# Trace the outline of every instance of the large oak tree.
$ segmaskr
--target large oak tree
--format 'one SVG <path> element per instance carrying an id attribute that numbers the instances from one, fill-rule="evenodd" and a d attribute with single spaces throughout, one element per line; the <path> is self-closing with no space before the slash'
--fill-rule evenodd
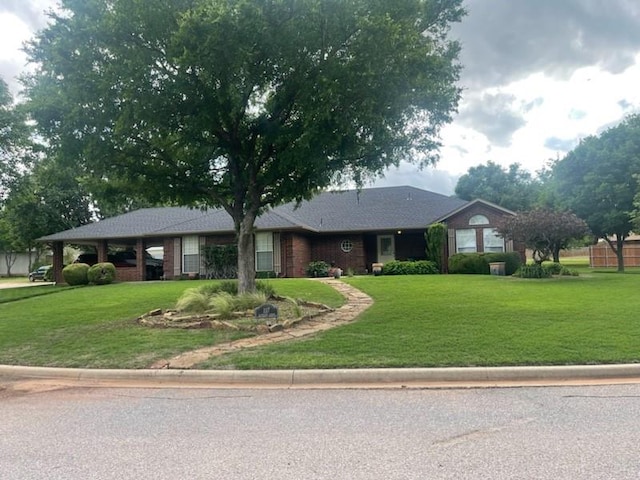
<path id="1" fill-rule="evenodd" d="M 459 178 L 454 191 L 458 197 L 465 200 L 473 200 L 478 198 L 488 201 L 517 212 L 529 210 L 535 206 L 538 201 L 542 187 L 540 181 L 524 170 L 516 163 L 512 164 L 506 169 L 489 160 L 486 165 L 480 165 L 469 168 L 468 172 Z"/>
<path id="2" fill-rule="evenodd" d="M 60 13 L 52 14 L 50 24 L 27 49 L 38 70 L 25 81 L 37 127 L 53 147 L 88 178 L 122 186 L 155 202 L 168 202 L 197 207 L 223 207 L 233 219 L 238 239 L 240 291 L 254 288 L 253 228 L 255 220 L 264 210 L 281 202 L 302 199 L 344 178 L 359 182 L 406 158 L 428 164 L 436 160 L 439 128 L 449 120 L 458 103 L 458 44 L 447 37 L 451 23 L 459 21 L 464 13 L 458 0 L 62 0 Z"/>
<path id="3" fill-rule="evenodd" d="M 638 184 L 634 177 L 640 170 L 640 114 L 629 117 L 619 124 L 604 131 L 598 136 L 590 136 L 582 140 L 577 147 L 552 166 L 551 180 L 554 194 L 562 207 L 569 209 L 585 221 L 595 236 L 604 239 L 615 253 L 617 257 L 619 271 L 624 271 L 623 245 L 633 226 L 631 213 L 634 208 L 633 200 L 638 190 Z"/>

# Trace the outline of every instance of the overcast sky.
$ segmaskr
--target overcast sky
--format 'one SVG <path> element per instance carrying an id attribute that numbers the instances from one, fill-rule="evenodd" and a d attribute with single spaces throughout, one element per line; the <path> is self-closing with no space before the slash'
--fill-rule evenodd
<path id="1" fill-rule="evenodd" d="M 390 169 L 385 178 L 376 182 L 375 186 L 410 185 L 451 195 L 458 177 L 472 167 L 491 160 L 505 166 L 517 162 L 532 173 L 540 170 L 549 159 L 561 157 L 575 146 L 581 137 L 598 133 L 621 120 L 623 116 L 640 111 L 640 0 L 466 0 L 468 16 L 452 30 L 452 36 L 462 43 L 461 62 L 464 68 L 460 82 L 464 90 L 458 114 L 453 123 L 442 131 L 441 162 L 435 167 L 420 171 L 410 164 Z M 19 86 L 15 78 L 25 67 L 26 59 L 20 51 L 22 43 L 47 22 L 42 12 L 55 4 L 55 0 L 0 0 L 0 74 L 16 94 Z"/>

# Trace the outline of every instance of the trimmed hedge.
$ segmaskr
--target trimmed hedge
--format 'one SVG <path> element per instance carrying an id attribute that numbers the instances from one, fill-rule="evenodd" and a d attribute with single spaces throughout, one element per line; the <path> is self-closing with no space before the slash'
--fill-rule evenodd
<path id="1" fill-rule="evenodd" d="M 410 275 L 433 274 L 439 274 L 439 269 L 435 262 L 423 260 L 421 261 L 392 261 L 384 264 L 382 271 L 382 275 Z"/>
<path id="2" fill-rule="evenodd" d="M 112 263 L 108 262 L 98 263 L 90 267 L 87 274 L 89 282 L 98 285 L 104 285 L 113 283 L 116 277 L 116 268 Z"/>
<path id="3" fill-rule="evenodd" d="M 306 271 L 307 276 L 312 278 L 325 277 L 329 276 L 329 271 L 331 267 L 327 262 L 323 261 L 313 261 L 308 264 Z"/>
<path id="4" fill-rule="evenodd" d="M 479 274 L 490 275 L 490 270 L 489 264 L 496 262 L 505 262 L 505 275 L 512 275 L 520 268 L 521 262 L 520 255 L 516 252 L 506 252 L 504 253 L 462 253 L 451 256 L 448 263 L 449 269 L 449 273 L 454 274 Z"/>
<path id="5" fill-rule="evenodd" d="M 75 263 L 65 267 L 62 271 L 63 278 L 67 284 L 71 286 L 80 285 L 87 285 L 89 282 L 88 277 L 88 273 L 90 266 L 85 263 Z"/>

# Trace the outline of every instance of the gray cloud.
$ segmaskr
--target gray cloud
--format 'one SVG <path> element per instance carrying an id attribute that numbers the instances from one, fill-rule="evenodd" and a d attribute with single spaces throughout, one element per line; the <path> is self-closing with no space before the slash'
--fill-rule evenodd
<path id="1" fill-rule="evenodd" d="M 545 140 L 544 146 L 549 149 L 554 150 L 558 152 L 568 152 L 574 148 L 580 140 L 576 138 L 572 139 L 562 139 L 558 137 L 550 137 Z"/>
<path id="2" fill-rule="evenodd" d="M 462 125 L 472 128 L 484 134 L 493 145 L 507 147 L 511 144 L 511 136 L 526 123 L 521 112 L 517 110 L 515 104 L 516 100 L 515 96 L 506 94 L 484 94 L 478 97 L 470 97 L 464 104 L 456 120 Z"/>
<path id="3" fill-rule="evenodd" d="M 428 168 L 420 169 L 414 165 L 404 163 L 398 168 L 392 167 L 386 171 L 384 177 L 378 179 L 371 185 L 376 187 L 399 186 L 412 186 L 449 196 L 454 194 L 459 175 L 454 175 L 446 171 L 432 168 Z"/>
<path id="4" fill-rule="evenodd" d="M 480 89 L 520 79 L 534 72 L 542 72 L 556 78 L 565 79 L 580 67 L 598 65 L 610 72 L 617 73 L 634 63 L 634 58 L 640 47 L 640 2 L 624 0 L 466 0 L 468 14 L 461 24 L 455 26 L 452 32 L 462 43 L 461 61 L 464 67 L 461 84 L 472 89 Z"/>
<path id="5" fill-rule="evenodd" d="M 46 22 L 46 18 L 44 11 L 49 9 L 52 2 L 45 0 L 3 0 L 0 6 L 0 12 L 3 12 L 13 14 L 29 26 L 31 30 L 35 31 L 43 28 Z"/>

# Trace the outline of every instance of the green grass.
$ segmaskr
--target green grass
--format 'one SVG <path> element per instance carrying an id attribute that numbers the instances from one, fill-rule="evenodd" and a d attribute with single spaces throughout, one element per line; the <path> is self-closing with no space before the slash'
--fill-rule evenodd
<path id="1" fill-rule="evenodd" d="M 106 286 L 56 290 L 47 295 L 36 296 L 0 304 L 0 364 L 106 368 L 144 368 L 157 360 L 211 344 L 235 339 L 248 334 L 201 330 L 154 329 L 140 326 L 134 321 L 138 316 L 152 309 L 173 307 L 177 299 L 185 289 L 201 285 L 204 281 L 151 282 L 115 284 Z M 333 306 L 341 305 L 343 298 L 327 285 L 303 280 L 272 280 L 278 294 L 317 301 Z M 17 290 L 39 289 L 44 287 L 22 288 L 2 291 L 8 295 Z"/>
<path id="2" fill-rule="evenodd" d="M 27 287 L 14 288 L 0 289 L 0 304 L 33 297 L 58 293 L 63 290 L 75 288 L 78 287 L 58 286 L 47 284 L 38 285 Z"/>
<path id="3" fill-rule="evenodd" d="M 462 275 L 437 276 L 355 277 L 344 280 L 374 297 L 375 304 L 354 323 L 305 339 L 248 350 L 208 361 L 198 368 L 317 368 L 542 365 L 640 362 L 640 325 L 635 316 L 640 309 L 640 268 L 621 274 L 578 267 L 582 276 L 542 280 L 528 280 L 505 277 Z M 157 360 L 214 343 L 231 340 L 247 334 L 202 330 L 185 331 L 142 327 L 135 323 L 135 317 L 151 309 L 172 307 L 185 289 L 201 285 L 204 281 L 132 283 L 70 289 L 52 287 L 48 294 L 0 304 L 0 364 L 106 368 L 144 368 Z M 326 285 L 306 280 L 272 280 L 277 293 L 284 296 L 308 299 L 336 306 L 342 302 L 339 294 Z M 38 291 L 46 286 L 10 290 Z"/>
<path id="4" fill-rule="evenodd" d="M 640 276 L 633 274 L 616 274 L 584 273 L 579 277 L 543 280 L 528 280 L 505 277 L 463 275 L 396 277 L 355 277 L 345 281 L 373 296 L 375 304 L 361 316 L 359 321 L 307 339 L 270 346 L 213 359 L 198 368 L 317 368 L 545 365 L 640 362 L 640 324 L 636 316 L 640 308 Z"/>

